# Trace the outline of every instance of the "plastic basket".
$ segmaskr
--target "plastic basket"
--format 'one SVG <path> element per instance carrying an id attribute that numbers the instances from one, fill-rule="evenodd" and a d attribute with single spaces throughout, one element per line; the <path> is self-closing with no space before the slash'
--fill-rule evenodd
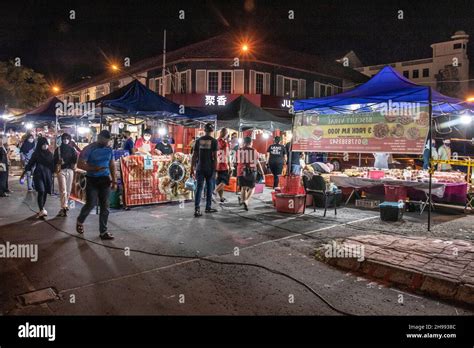
<path id="1" fill-rule="evenodd" d="M 293 194 L 291 195 L 305 194 L 305 191 L 301 181 L 301 176 L 297 175 L 291 175 L 289 176 L 279 176 L 279 184 L 281 188 L 281 192 L 285 194 Z"/>

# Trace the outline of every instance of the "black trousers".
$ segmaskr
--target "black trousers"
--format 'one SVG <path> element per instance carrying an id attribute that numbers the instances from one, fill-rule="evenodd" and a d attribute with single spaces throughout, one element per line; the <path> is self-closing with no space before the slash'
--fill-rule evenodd
<path id="1" fill-rule="evenodd" d="M 8 172 L 6 171 L 1 171 L 0 174 L 0 194 L 4 194 L 7 190 L 8 192 Z"/>
<path id="2" fill-rule="evenodd" d="M 282 173 L 283 167 L 283 163 L 274 163 L 270 162 L 269 165 L 270 170 L 272 173 L 274 177 L 274 181 L 273 188 L 278 187 L 279 181 L 278 175 L 281 175 Z"/>
<path id="3" fill-rule="evenodd" d="M 100 208 L 99 227 L 100 234 L 105 234 L 107 231 L 107 225 L 109 213 L 109 204 L 110 186 L 111 182 L 109 176 L 103 177 L 86 177 L 86 203 L 82 208 L 78 217 L 77 221 L 82 224 L 95 206 L 96 206 L 98 202 Z"/>
<path id="4" fill-rule="evenodd" d="M 38 206 L 40 211 L 43 210 L 46 202 L 47 197 L 47 193 L 43 191 L 38 191 L 37 194 L 37 200 Z"/>

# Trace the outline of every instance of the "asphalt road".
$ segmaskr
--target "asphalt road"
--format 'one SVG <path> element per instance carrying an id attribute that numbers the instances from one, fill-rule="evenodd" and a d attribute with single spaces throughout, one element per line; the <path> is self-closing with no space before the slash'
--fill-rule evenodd
<path id="1" fill-rule="evenodd" d="M 36 193 L 28 193 L 12 178 L 13 195 L 8 198 L 0 198 L 0 243 L 37 244 L 39 251 L 38 260 L 8 258 L 0 260 L 0 313 L 10 315 L 44 314 L 49 315 L 102 314 L 109 315 L 206 315 L 213 314 L 236 315 L 339 315 L 343 312 L 358 315 L 473 315 L 470 311 L 451 304 L 405 292 L 377 282 L 333 268 L 314 259 L 314 251 L 317 246 L 332 239 L 351 235 L 375 233 L 396 233 L 410 235 L 426 235 L 425 215 L 421 218 L 415 214 L 409 215 L 404 223 L 389 224 L 381 222 L 377 212 L 341 207 L 336 217 L 331 210 L 324 219 L 320 210 L 307 209 L 307 215 L 297 216 L 276 213 L 270 203 L 269 190 L 257 196 L 248 213 L 239 207 L 235 194 L 225 193 L 230 202 L 218 207 L 220 212 L 195 219 L 193 215 L 193 203 L 171 204 L 134 208 L 129 211 L 113 210 L 110 215 L 109 230 L 117 238 L 112 241 L 101 241 L 98 236 L 98 215 L 91 215 L 86 222 L 84 238 L 75 233 L 75 219 L 80 207 L 75 208 L 67 218 L 54 217 L 59 209 L 58 196 L 48 197 L 48 221 L 35 220 L 33 211 L 36 207 Z M 435 226 L 430 236 L 471 239 L 473 220 L 472 216 L 434 214 Z M 38 305 L 20 306 L 15 296 L 52 286 L 61 295 L 58 300 Z"/>

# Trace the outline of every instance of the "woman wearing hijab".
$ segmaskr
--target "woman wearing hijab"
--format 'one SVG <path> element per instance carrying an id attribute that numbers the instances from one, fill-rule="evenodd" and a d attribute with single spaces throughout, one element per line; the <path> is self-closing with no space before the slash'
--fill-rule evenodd
<path id="1" fill-rule="evenodd" d="M 29 133 L 21 146 L 20 150 L 20 154 L 21 160 L 24 166 L 25 167 L 26 167 L 35 149 L 35 142 L 34 135 L 30 133 Z M 32 191 L 33 190 L 31 176 L 31 171 L 26 172 L 27 187 L 28 191 Z"/>
<path id="2" fill-rule="evenodd" d="M 38 194 L 37 199 L 39 211 L 37 217 L 39 218 L 43 218 L 47 216 L 47 212 L 44 207 L 46 202 L 47 194 L 52 194 L 53 179 L 54 163 L 53 154 L 48 149 L 49 145 L 48 141 L 44 136 L 38 139 L 35 150 L 21 177 L 23 179 L 27 171 L 31 171 L 34 166 L 33 178 L 34 186 Z"/>

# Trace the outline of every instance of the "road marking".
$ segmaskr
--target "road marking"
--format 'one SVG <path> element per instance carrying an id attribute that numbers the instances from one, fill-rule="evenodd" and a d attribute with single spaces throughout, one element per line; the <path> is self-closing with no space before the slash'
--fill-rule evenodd
<path id="1" fill-rule="evenodd" d="M 169 265 L 157 267 L 152 269 L 141 271 L 139 272 L 113 278 L 111 278 L 97 282 L 88 284 L 68 289 L 64 289 L 59 291 L 60 294 L 93 286 L 95 285 L 104 284 L 118 280 L 126 279 L 144 274 L 162 270 L 172 268 L 176 266 L 180 266 L 186 264 L 195 262 L 210 258 L 226 256 L 232 255 L 233 252 L 230 252 L 226 254 L 217 254 L 206 256 L 200 259 L 197 258 L 175 263 Z M 315 230 L 302 233 L 293 234 L 288 236 L 276 239 L 269 240 L 246 247 L 240 248 L 240 250 L 244 250 L 254 248 L 254 247 L 274 242 L 280 242 L 278 241 L 289 239 L 294 237 L 317 232 L 330 229 L 339 226 L 355 223 L 366 220 L 371 218 L 363 218 L 346 223 L 342 224 L 337 224 L 324 227 Z"/>

